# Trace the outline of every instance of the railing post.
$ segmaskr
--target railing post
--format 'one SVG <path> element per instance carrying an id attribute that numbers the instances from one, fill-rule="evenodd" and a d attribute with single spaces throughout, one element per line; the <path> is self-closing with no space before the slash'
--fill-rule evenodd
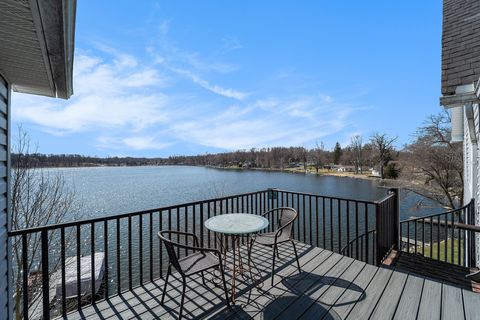
<path id="1" fill-rule="evenodd" d="M 376 228 L 375 226 L 376 232 L 375 236 L 376 238 L 376 246 L 375 250 L 376 254 L 375 261 L 374 260 L 375 265 L 379 265 L 381 262 L 385 253 L 385 248 L 381 245 L 383 245 L 383 241 L 381 239 L 383 238 L 384 232 L 385 231 L 383 225 L 382 221 L 383 217 L 382 202 L 377 202 L 375 205 L 375 214 L 376 220 L 375 218 Z M 369 251 L 368 245 L 366 249 L 367 255 L 367 264 L 368 262 L 368 249 Z M 367 231 L 367 239 L 368 237 L 368 229 Z"/>
<path id="2" fill-rule="evenodd" d="M 394 244 L 393 249 L 398 250 L 400 250 L 400 238 L 401 236 L 399 232 L 400 228 L 400 198 L 399 189 L 397 188 L 392 188 L 388 191 L 393 194 L 394 194 L 393 207 L 392 225 L 393 239 Z"/>
<path id="3" fill-rule="evenodd" d="M 400 220 L 399 191 L 397 188 L 393 188 L 388 191 L 391 196 L 375 204 L 376 222 L 376 239 L 375 243 L 376 259 L 375 264 L 379 265 L 391 249 L 399 250 L 400 236 L 399 232 Z"/>
<path id="4" fill-rule="evenodd" d="M 277 189 L 273 188 L 269 188 L 268 190 L 267 188 L 268 199 L 270 204 L 268 210 L 274 208 L 274 199 L 275 201 L 278 197 L 278 193 Z"/>
<path id="5" fill-rule="evenodd" d="M 41 233 L 41 237 L 42 259 L 42 289 L 43 319 L 50 319 L 50 311 L 49 290 L 49 264 L 48 253 L 49 255 L 48 248 L 48 231 L 44 229 Z"/>
<path id="6" fill-rule="evenodd" d="M 468 236 L 469 260 L 469 267 L 476 267 L 476 239 L 477 237 L 475 232 L 470 231 L 468 232 Z M 475 225 L 475 201 L 476 200 L 472 199 L 468 208 L 468 221 L 467 223 L 471 225 Z"/>

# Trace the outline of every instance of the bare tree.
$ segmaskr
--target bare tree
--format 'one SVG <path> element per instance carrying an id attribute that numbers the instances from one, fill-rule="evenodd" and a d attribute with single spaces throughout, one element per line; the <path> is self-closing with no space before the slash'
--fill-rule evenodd
<path id="1" fill-rule="evenodd" d="M 353 160 L 355 168 L 355 173 L 363 173 L 363 168 L 362 170 L 363 162 L 363 141 L 362 136 L 358 135 L 356 135 L 351 137 L 351 145 L 350 145 L 353 152 L 354 156 Z"/>
<path id="2" fill-rule="evenodd" d="M 381 179 L 384 179 L 384 167 L 392 160 L 393 154 L 393 143 L 396 141 L 397 137 L 391 138 L 386 135 L 388 134 L 382 134 L 376 133 L 371 136 L 370 141 L 374 148 L 375 154 L 375 158 L 380 167 L 380 173 Z"/>
<path id="3" fill-rule="evenodd" d="M 413 191 L 431 199 L 449 208 L 454 208 L 463 203 L 463 162 L 462 143 L 451 143 L 450 138 L 451 132 L 450 117 L 449 112 L 445 111 L 438 114 L 429 116 L 422 127 L 418 129 L 415 135 L 415 141 L 406 147 L 403 157 L 404 161 L 404 169 L 402 175 L 403 180 L 422 182 L 420 183 L 410 183 L 407 188 Z"/>
<path id="4" fill-rule="evenodd" d="M 323 142 L 320 142 L 320 145 L 317 141 L 316 146 L 313 150 L 312 149 L 313 153 L 314 163 L 317 175 L 319 173 L 319 169 L 324 165 L 327 159 L 326 154 L 325 148 Z"/>
<path id="5" fill-rule="evenodd" d="M 11 212 L 10 221 L 13 230 L 38 227 L 44 225 L 63 222 L 74 200 L 74 192 L 68 189 L 64 178 L 58 171 L 46 170 L 38 167 L 30 151 L 30 140 L 26 131 L 19 127 L 17 136 L 12 151 L 17 155 L 12 167 L 11 186 Z M 28 292 L 23 292 L 22 281 L 23 269 L 31 276 L 32 272 L 45 268 L 54 270 L 60 259 L 52 259 L 50 266 L 42 266 L 39 258 L 41 246 L 40 233 L 30 233 L 25 235 L 28 250 L 27 255 L 28 265 L 24 266 L 22 259 L 22 237 L 16 237 L 12 240 L 14 275 L 14 287 L 15 315 L 17 319 L 21 319 L 23 314 L 27 312 L 33 312 L 32 308 L 41 307 L 38 291 L 42 285 L 39 277 L 30 278 Z M 21 297 L 26 293 L 29 297 L 29 311 L 22 309 Z M 51 233 L 49 239 L 49 245 L 55 241 Z"/>

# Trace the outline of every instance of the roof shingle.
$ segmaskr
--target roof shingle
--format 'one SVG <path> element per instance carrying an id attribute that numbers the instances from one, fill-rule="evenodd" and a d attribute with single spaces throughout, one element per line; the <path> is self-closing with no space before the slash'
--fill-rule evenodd
<path id="1" fill-rule="evenodd" d="M 453 95 L 457 86 L 468 84 L 478 81 L 480 74 L 480 0 L 444 0 L 443 5 L 443 22 L 442 45 L 442 95 Z"/>

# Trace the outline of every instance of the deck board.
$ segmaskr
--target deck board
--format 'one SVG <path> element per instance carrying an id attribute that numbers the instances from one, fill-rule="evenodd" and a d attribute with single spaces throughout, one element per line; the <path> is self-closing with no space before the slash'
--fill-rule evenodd
<path id="1" fill-rule="evenodd" d="M 476 293 L 463 289 L 462 291 L 464 304 L 465 305 L 478 306 L 475 308 L 465 308 L 465 319 L 470 320 L 480 320 L 480 311 L 479 313 L 480 305 L 480 294 Z"/>
<path id="2" fill-rule="evenodd" d="M 365 294 L 364 290 L 369 284 L 379 270 L 378 268 L 370 265 L 366 265 L 362 271 L 348 288 L 328 311 L 330 311 L 321 319 L 327 318 L 327 319 L 331 318 L 329 315 L 332 314 L 336 316 L 332 318 L 343 319 L 346 318 L 349 313 L 356 303 L 361 300 L 365 298 Z"/>
<path id="3" fill-rule="evenodd" d="M 425 279 L 419 306 L 417 317 L 418 320 L 423 320 L 440 319 L 441 315 L 441 301 L 442 287 L 442 283 L 429 279 Z"/>
<path id="4" fill-rule="evenodd" d="M 403 319 L 414 319 L 417 315 L 424 284 L 424 278 L 415 275 L 409 274 L 403 290 L 401 298 L 397 306 L 397 309 L 395 313 L 394 319 L 402 320 Z"/>
<path id="5" fill-rule="evenodd" d="M 300 316 L 306 309 L 315 304 L 321 310 L 325 310 L 321 305 L 316 303 L 316 301 L 348 268 L 354 260 L 346 257 L 340 257 L 337 263 L 333 264 L 331 268 L 326 273 L 317 271 L 317 269 L 313 270 L 310 275 L 306 277 L 307 281 L 305 281 L 300 285 L 291 285 L 293 294 L 284 295 L 277 300 L 275 304 L 283 307 L 280 313 L 274 315 L 279 318 L 286 319 L 294 318 Z M 269 313 L 263 313 L 269 318 Z"/>
<path id="6" fill-rule="evenodd" d="M 391 319 L 394 315 L 403 292 L 404 286 L 408 278 L 408 274 L 400 272 L 395 272 L 390 279 L 385 290 L 371 316 L 371 319 Z"/>
<path id="7" fill-rule="evenodd" d="M 389 280 L 393 273 L 393 271 L 389 269 L 379 269 L 375 276 L 369 284 L 365 290 L 365 299 L 358 301 L 357 302 L 347 317 L 347 319 L 368 319 L 370 315 L 373 311 L 382 295 L 387 285 Z"/>
<path id="8" fill-rule="evenodd" d="M 442 312 L 441 319 L 463 319 L 465 318 L 463 302 L 462 292 L 461 288 L 451 286 L 443 284 L 442 287 Z"/>
<path id="9" fill-rule="evenodd" d="M 354 261 L 342 275 L 333 282 L 333 283 L 319 298 L 308 307 L 300 317 L 300 319 L 304 319 L 321 318 L 328 314 L 330 307 L 334 305 L 339 298 L 352 284 L 355 279 L 361 272 L 365 267 L 366 263 L 358 261 Z"/>
<path id="10" fill-rule="evenodd" d="M 184 308 L 184 319 L 313 319 L 394 319 L 479 319 L 480 294 L 418 275 L 404 272 L 389 268 L 381 268 L 322 249 L 296 242 L 302 271 L 298 272 L 295 262 L 292 248 L 287 244 L 282 247 L 281 259 L 278 260 L 274 285 L 270 283 L 271 249 L 259 246 L 255 247 L 253 258 L 260 272 L 262 287 L 258 289 L 241 277 L 237 277 L 237 303 L 230 309 L 226 307 L 223 289 L 213 284 L 212 280 L 217 276 L 212 272 L 206 273 L 207 285 L 203 284 L 199 275 L 189 279 Z M 66 319 L 176 319 L 178 315 L 181 287 L 180 278 L 174 276 L 167 288 L 165 304 L 161 306 L 160 301 L 164 283 L 162 279 L 157 280 L 89 306 L 84 307 L 80 312 L 68 313 Z M 228 288 L 230 288 L 230 273 L 227 269 L 226 274 Z M 242 254 L 246 253 L 246 247 L 242 247 Z M 232 262 L 230 255 L 227 262 Z"/>

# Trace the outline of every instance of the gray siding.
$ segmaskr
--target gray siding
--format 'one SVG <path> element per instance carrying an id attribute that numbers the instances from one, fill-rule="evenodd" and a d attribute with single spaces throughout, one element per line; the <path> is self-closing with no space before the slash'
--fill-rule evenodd
<path id="1" fill-rule="evenodd" d="M 473 143 L 470 134 L 469 125 L 465 116 L 464 119 L 464 140 L 463 144 L 464 162 L 464 204 L 468 203 L 473 198 L 475 199 L 476 209 L 475 224 L 480 226 L 480 151 L 478 143 Z M 473 105 L 474 117 L 474 130 L 477 141 L 480 136 L 480 111 L 478 103 Z M 476 234 L 476 256 L 477 266 L 480 265 L 480 235 Z"/>
<path id="2" fill-rule="evenodd" d="M 6 81 L 0 74 L 0 319 L 7 319 L 12 306 L 9 303 L 9 293 L 8 289 L 9 285 L 9 267 L 10 269 L 9 257 L 11 250 L 7 234 L 9 221 L 7 214 L 8 194 L 8 168 L 9 162 L 8 139 L 8 123 L 10 90 Z"/>

